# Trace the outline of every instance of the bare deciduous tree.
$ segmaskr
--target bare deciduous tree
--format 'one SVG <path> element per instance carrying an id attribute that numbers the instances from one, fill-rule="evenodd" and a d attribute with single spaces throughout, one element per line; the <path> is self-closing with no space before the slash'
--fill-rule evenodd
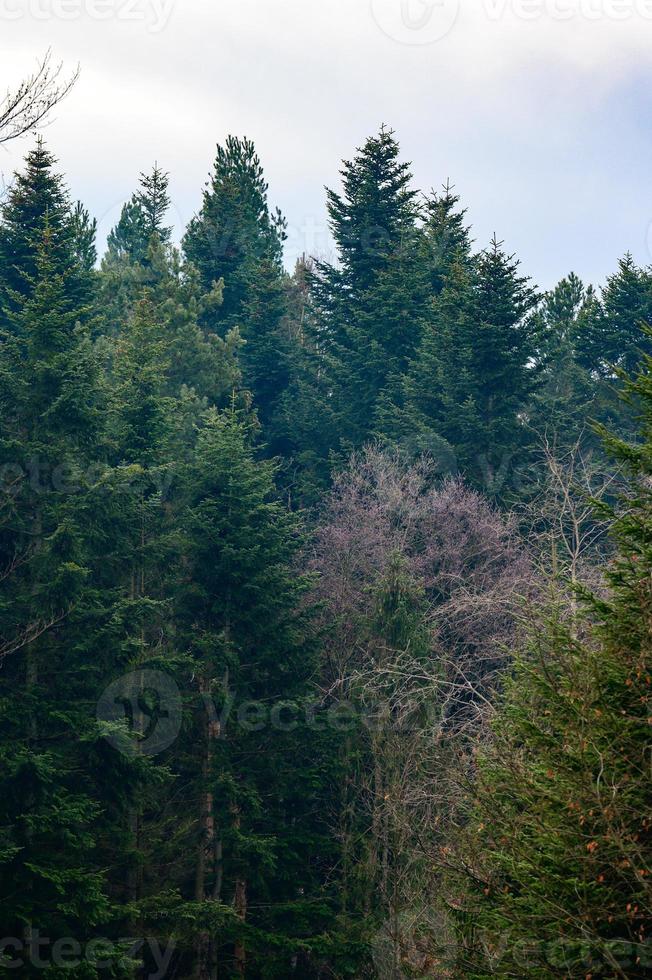
<path id="1" fill-rule="evenodd" d="M 14 89 L 9 89 L 4 99 L 0 104 L 0 145 L 23 136 L 44 124 L 52 109 L 66 97 L 73 87 L 79 75 L 79 67 L 68 77 L 63 76 L 63 63 L 53 63 L 52 53 L 49 48 L 32 74 L 27 77 Z"/>
<path id="2" fill-rule="evenodd" d="M 335 482 L 315 545 L 312 567 L 317 573 L 316 596 L 323 611 L 326 653 L 323 676 L 324 697 L 352 704 L 363 721 L 352 748 L 340 833 L 344 866 L 367 890 L 367 908 L 385 917 L 374 951 L 378 975 L 401 976 L 401 963 L 418 975 L 448 974 L 444 961 L 429 962 L 429 949 L 440 946 L 447 931 L 446 914 L 439 905 L 433 856 L 456 832 L 459 813 L 459 771 L 472 768 L 472 747 L 482 737 L 497 679 L 517 638 L 521 597 L 531 589 L 531 564 L 512 522 L 459 480 L 440 481 L 426 458 L 410 466 L 399 457 L 371 447 L 356 456 Z"/>

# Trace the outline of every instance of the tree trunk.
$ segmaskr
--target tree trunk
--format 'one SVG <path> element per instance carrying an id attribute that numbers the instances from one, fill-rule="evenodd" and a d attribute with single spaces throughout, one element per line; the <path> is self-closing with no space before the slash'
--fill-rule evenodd
<path id="1" fill-rule="evenodd" d="M 246 881 L 242 879 L 237 879 L 235 886 L 234 906 L 237 914 L 243 921 L 246 919 L 247 906 L 246 887 Z M 235 945 L 234 951 L 235 967 L 236 973 L 240 976 L 245 976 L 246 958 L 246 951 L 244 941 L 238 940 Z"/>
<path id="2" fill-rule="evenodd" d="M 200 797 L 200 836 L 196 866 L 195 897 L 197 902 L 219 901 L 221 896 L 222 870 L 222 840 L 217 836 L 214 805 L 214 795 L 211 788 L 211 779 L 214 741 L 221 736 L 221 726 L 219 721 L 210 710 L 206 710 L 204 749 L 201 767 L 202 789 Z M 195 975 L 198 980 L 217 980 L 217 950 L 215 940 L 208 931 L 204 930 L 197 937 Z M 210 708 L 211 681 L 206 678 L 200 678 L 199 688 L 205 707 Z"/>

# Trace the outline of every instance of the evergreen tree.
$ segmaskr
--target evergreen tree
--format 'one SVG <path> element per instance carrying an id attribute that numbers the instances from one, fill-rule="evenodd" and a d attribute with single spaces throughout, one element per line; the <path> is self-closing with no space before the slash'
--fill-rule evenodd
<path id="1" fill-rule="evenodd" d="M 95 524 L 87 525 L 86 507 L 92 492 L 87 473 L 96 465 L 101 402 L 97 363 L 86 331 L 77 324 L 84 312 L 73 304 L 66 277 L 76 275 L 76 267 L 61 264 L 67 257 L 56 229 L 51 232 L 46 219 L 32 278 L 21 277 L 27 296 L 17 297 L 0 348 L 1 450 L 4 480 L 0 551 L 4 585 L 0 610 L 3 668 L 0 674 L 2 785 L 0 789 L 2 834 L 0 882 L 7 934 L 35 939 L 37 932 L 51 940 L 72 936 L 81 941 L 110 918 L 111 910 L 97 848 L 96 822 L 100 809 L 95 778 L 85 765 L 85 747 L 93 740 L 95 720 L 88 707 L 97 697 L 97 689 L 89 680 L 89 616 L 95 600 L 91 584 L 96 556 L 91 543 Z M 39 973 L 35 965 L 25 964 L 25 976 Z M 70 976 L 88 975 L 82 966 Z"/>
<path id="2" fill-rule="evenodd" d="M 466 358 L 470 358 L 470 350 L 460 350 L 459 344 L 464 332 L 462 325 L 471 317 L 475 266 L 469 231 L 465 224 L 466 211 L 459 208 L 459 197 L 448 182 L 441 193 L 427 196 L 423 204 L 423 220 L 420 228 L 422 261 L 428 277 L 428 301 L 420 344 L 400 380 L 380 396 L 376 413 L 375 428 L 380 439 L 396 445 L 410 458 L 429 453 L 442 473 L 457 471 L 457 460 L 453 446 L 433 429 L 433 420 L 438 414 L 437 399 L 442 397 L 448 400 L 448 409 L 456 413 L 461 429 L 465 425 L 463 416 L 469 409 L 463 388 L 468 385 Z M 459 383 L 457 392 L 446 391 L 455 377 Z"/>
<path id="3" fill-rule="evenodd" d="M 114 465 L 113 488 L 122 505 L 114 521 L 114 538 L 110 551 L 111 573 L 106 584 L 112 595 L 111 616 L 104 626 L 104 638 L 113 651 L 109 680 L 116 683 L 135 672 L 156 671 L 156 677 L 169 678 L 168 686 L 181 687 L 182 668 L 188 664 L 175 648 L 170 593 L 170 567 L 178 560 L 174 525 L 178 517 L 177 486 L 183 453 L 187 459 L 192 454 L 192 443 L 186 443 L 179 433 L 188 427 L 185 416 L 196 419 L 201 408 L 193 398 L 184 402 L 178 393 L 170 393 L 171 338 L 150 294 L 146 290 L 113 345 L 107 404 L 106 438 L 109 461 Z M 154 927 L 160 931 L 161 893 L 177 897 L 178 874 L 173 874 L 172 842 L 178 843 L 179 814 L 166 809 L 164 800 L 178 769 L 168 757 L 144 758 L 139 748 L 148 724 L 146 707 L 155 715 L 157 692 L 128 692 L 138 699 L 131 723 L 131 745 L 127 745 L 127 758 L 122 760 L 121 793 L 111 796 L 112 816 L 105 830 L 105 846 L 112 871 L 111 880 L 123 911 L 124 928 L 144 930 L 148 911 L 154 909 Z"/>
<path id="4" fill-rule="evenodd" d="M 204 291 L 209 292 L 216 281 L 224 280 L 224 302 L 216 317 L 207 321 L 212 328 L 223 333 L 233 326 L 242 326 L 244 307 L 249 299 L 251 287 L 260 263 L 265 261 L 275 263 L 280 272 L 285 223 L 279 212 L 270 212 L 267 196 L 268 189 L 260 160 L 251 141 L 229 136 L 224 145 L 218 145 L 212 176 L 204 192 L 201 211 L 190 222 L 182 243 L 186 256 L 199 270 Z"/>
<path id="5" fill-rule="evenodd" d="M 287 385 L 289 377 L 289 343 L 285 321 L 287 312 L 286 279 L 282 266 L 282 250 L 285 237 L 285 222 L 279 212 L 270 211 L 267 196 L 268 188 L 259 158 L 251 141 L 229 136 L 224 145 L 218 145 L 212 177 L 204 193 L 201 211 L 191 221 L 182 242 L 187 260 L 198 270 L 201 287 L 209 295 L 220 282 L 222 286 L 222 303 L 206 306 L 201 319 L 202 325 L 224 338 L 237 327 L 244 342 L 241 357 L 244 386 L 250 390 L 264 427 L 270 427 L 276 412 L 276 402 Z"/>
<path id="6" fill-rule="evenodd" d="M 459 453 L 459 448 L 473 444 L 478 422 L 475 404 L 471 395 L 474 379 L 472 339 L 475 305 L 474 278 L 462 265 L 453 264 L 427 323 L 419 346 L 401 380 L 399 393 L 393 398 L 381 400 L 377 417 L 377 428 L 382 437 L 399 446 L 409 457 L 427 453 L 432 456 L 442 473 L 455 473 L 460 465 L 469 468 L 470 458 Z"/>
<path id="7" fill-rule="evenodd" d="M 315 760 L 308 762 L 305 730 L 294 721 L 287 728 L 273 709 L 298 719 L 315 661 L 298 603 L 306 584 L 293 567 L 298 542 L 296 521 L 274 500 L 273 465 L 255 461 L 245 425 L 232 410 L 222 414 L 211 410 L 199 430 L 196 451 L 186 476 L 187 505 L 181 521 L 183 557 L 176 594 L 178 638 L 194 662 L 193 672 L 201 699 L 191 739 L 189 765 L 195 787 L 199 833 L 196 846 L 195 895 L 197 902 L 232 906 L 237 917 L 220 930 L 208 929 L 198 937 L 196 963 L 199 977 L 212 976 L 218 962 L 234 963 L 236 973 L 245 971 L 246 956 L 254 958 L 253 976 L 265 961 L 265 976 L 286 976 L 291 943 L 305 928 L 306 903 L 314 899 L 315 821 L 306 819 L 316 799 Z M 278 947 L 279 972 L 273 972 L 274 946 Z"/>
<path id="8" fill-rule="evenodd" d="M 150 174 L 140 173 L 140 188 L 134 196 L 134 201 L 138 205 L 141 217 L 141 224 L 147 239 L 148 244 L 154 234 L 160 243 L 165 246 L 170 244 L 172 228 L 165 225 L 170 203 L 168 191 L 169 175 L 158 167 L 156 162 Z"/>
<path id="9" fill-rule="evenodd" d="M 467 477 L 493 495 L 503 493 L 511 462 L 524 447 L 526 434 L 523 418 L 537 380 L 532 363 L 535 350 L 529 313 L 538 300 L 528 280 L 518 274 L 518 262 L 503 252 L 494 237 L 489 249 L 479 256 L 476 267 L 462 251 L 459 260 L 452 263 L 417 352 L 402 379 L 402 407 L 391 417 L 386 408 L 381 428 L 395 438 L 408 436 L 408 443 L 421 450 L 426 449 L 438 458 L 443 470 L 459 468 Z"/>
<path id="10" fill-rule="evenodd" d="M 35 148 L 27 154 L 25 170 L 16 175 L 1 208 L 0 237 L 0 322 L 5 330 L 12 314 L 21 308 L 22 301 L 30 295 L 37 277 L 38 256 L 46 226 L 48 230 L 51 261 L 63 278 L 65 291 L 82 314 L 91 301 L 93 290 L 92 276 L 94 225 L 82 209 L 72 210 L 67 191 L 60 176 L 54 172 L 55 160 L 39 138 Z"/>
<path id="11" fill-rule="evenodd" d="M 652 270 L 638 267 L 629 253 L 619 261 L 618 271 L 607 279 L 607 284 L 602 293 L 600 307 L 595 308 L 594 315 L 585 319 L 580 325 L 576 341 L 580 362 L 590 371 L 604 377 L 613 377 L 614 366 L 632 374 L 640 360 L 641 350 L 649 354 L 649 341 L 642 329 L 652 325 Z"/>
<path id="12" fill-rule="evenodd" d="M 540 307 L 534 315 L 533 326 L 536 342 L 536 359 L 540 374 L 540 382 L 529 411 L 530 424 L 535 431 L 543 433 L 561 449 L 581 440 L 586 443 L 590 439 L 586 420 L 600 414 L 599 389 L 595 379 L 578 361 L 576 342 L 586 320 L 595 317 L 598 301 L 592 288 L 587 286 L 572 272 L 567 278 L 561 280 L 554 289 L 543 296 Z"/>
<path id="13" fill-rule="evenodd" d="M 136 261 L 144 256 L 147 246 L 147 240 L 144 225 L 144 218 L 135 195 L 123 205 L 119 219 L 116 225 L 109 233 L 107 240 L 107 258 L 120 259 L 126 258 L 130 261 Z"/>
<path id="14" fill-rule="evenodd" d="M 72 212 L 71 218 L 72 222 L 73 239 L 77 260 L 82 270 L 89 276 L 93 273 L 97 260 L 96 238 L 97 228 L 97 219 L 92 218 L 88 210 L 83 206 L 81 202 L 77 202 Z"/>
<path id="15" fill-rule="evenodd" d="M 433 296 L 439 296 L 451 273 L 453 265 L 461 265 L 469 270 L 472 262 L 470 232 L 465 224 L 466 209 L 459 209 L 459 195 L 454 194 L 452 185 L 447 182 L 443 189 L 443 193 L 426 196 L 423 207 L 422 233 L 424 241 L 425 259 L 430 271 L 430 288 Z"/>
<path id="16" fill-rule="evenodd" d="M 475 390 L 472 395 L 480 419 L 474 447 L 468 446 L 467 455 L 471 450 L 483 469 L 487 488 L 492 487 L 498 470 L 509 456 L 520 451 L 525 441 L 521 416 L 536 384 L 536 376 L 532 369 L 533 341 L 527 315 L 537 302 L 537 297 L 527 278 L 519 275 L 518 262 L 504 253 L 494 237 L 489 249 L 481 255 L 478 269 L 476 338 L 473 347 L 473 360 L 475 368 Z"/>
<path id="17" fill-rule="evenodd" d="M 532 639 L 529 651 L 519 658 L 496 723 L 494 744 L 481 752 L 472 821 L 465 842 L 467 902 L 464 906 L 465 950 L 459 958 L 464 977 L 484 977 L 489 966 L 498 975 L 524 974 L 535 977 L 648 976 L 651 963 L 648 932 L 651 912 L 649 822 L 649 759 L 650 591 L 652 499 L 649 486 L 652 421 L 652 360 L 647 356 L 643 372 L 627 386 L 643 407 L 642 441 L 632 446 L 607 435 L 607 446 L 630 473 L 630 489 L 614 519 L 613 534 L 619 553 L 607 570 L 608 596 L 586 596 L 584 608 L 558 609 Z"/>
<path id="18" fill-rule="evenodd" d="M 107 260 L 118 260 L 126 258 L 133 263 L 147 264 L 148 250 L 153 235 L 164 247 L 170 244 L 172 229 L 165 222 L 170 203 L 168 192 L 169 175 L 163 171 L 155 164 L 150 174 L 140 173 L 140 187 L 123 207 L 118 223 L 110 232 L 107 241 Z"/>
<path id="19" fill-rule="evenodd" d="M 140 174 L 140 187 L 123 207 L 118 223 L 110 232 L 107 241 L 107 250 L 102 260 L 100 283 L 105 333 L 116 335 L 130 315 L 144 288 L 153 288 L 164 278 L 169 277 L 171 263 L 175 260 L 170 245 L 172 228 L 164 224 L 169 206 L 168 187 L 168 175 L 155 165 L 151 174 Z"/>
<path id="20" fill-rule="evenodd" d="M 280 480 L 291 501 L 306 505 L 313 504 L 320 493 L 330 484 L 331 453 L 338 444 L 339 437 L 331 383 L 333 361 L 322 342 L 314 313 L 311 294 L 313 262 L 304 258 L 297 263 L 288 288 L 288 325 L 289 361 L 288 384 L 278 401 L 272 423 L 266 434 L 273 450 L 281 459 Z"/>
<path id="21" fill-rule="evenodd" d="M 416 223 L 419 210 L 408 164 L 399 160 L 399 147 L 391 131 L 383 126 L 377 136 L 369 138 L 352 161 L 345 161 L 342 170 L 342 193 L 327 191 L 330 226 L 338 251 L 339 265 L 316 262 L 313 289 L 320 343 L 330 356 L 332 389 L 342 444 L 356 447 L 372 435 L 378 402 L 396 382 L 419 344 L 427 296 L 425 265 L 420 262 L 419 239 Z"/>

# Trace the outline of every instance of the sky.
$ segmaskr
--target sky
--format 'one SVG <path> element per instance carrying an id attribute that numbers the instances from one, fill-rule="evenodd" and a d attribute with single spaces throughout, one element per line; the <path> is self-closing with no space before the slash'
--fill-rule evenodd
<path id="1" fill-rule="evenodd" d="M 217 144 L 230 133 L 253 138 L 266 171 L 271 205 L 281 207 L 289 226 L 286 260 L 290 267 L 301 252 L 328 256 L 332 248 L 327 228 L 324 186 L 338 188 L 340 165 L 383 123 L 394 129 L 417 186 L 427 191 L 451 180 L 467 209 L 477 247 L 484 247 L 495 233 L 540 287 L 549 288 L 572 269 L 586 281 L 601 285 L 628 249 L 642 265 L 652 261 L 652 0 L 0 0 L 0 91 L 15 86 L 49 47 L 70 72 L 79 64 L 81 77 L 44 132 L 75 199 L 81 199 L 97 218 L 102 242 L 137 184 L 139 173 L 157 163 L 169 172 L 176 236 L 198 208 Z M 29 139 L 0 149 L 0 171 L 7 182 L 29 146 Z"/>

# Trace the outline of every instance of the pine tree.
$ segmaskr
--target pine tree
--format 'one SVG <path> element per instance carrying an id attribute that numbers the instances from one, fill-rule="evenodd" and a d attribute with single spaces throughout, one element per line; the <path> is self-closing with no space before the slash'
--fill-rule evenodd
<path id="1" fill-rule="evenodd" d="M 2 785 L 0 789 L 2 836 L 0 882 L 7 934 L 31 938 L 37 931 L 51 939 L 74 936 L 81 941 L 110 917 L 111 908 L 97 851 L 96 821 L 100 812 L 96 780 L 85 764 L 85 746 L 93 741 L 95 720 L 88 708 L 97 695 L 97 688 L 88 682 L 89 666 L 81 652 L 89 638 L 89 611 L 95 601 L 90 584 L 95 560 L 85 506 L 92 491 L 88 474 L 97 464 L 101 390 L 98 381 L 98 365 L 87 333 L 78 323 L 84 312 L 74 305 L 67 280 L 77 269 L 68 265 L 57 228 L 51 231 L 46 220 L 32 278 L 21 277 L 26 296 L 14 295 L 15 307 L 0 345 L 0 447 L 3 463 L 3 518 L 0 533 L 3 597 L 0 606 L 3 669 L 0 675 Z"/>
<path id="2" fill-rule="evenodd" d="M 630 488 L 614 518 L 612 533 L 619 552 L 606 571 L 608 595 L 586 596 L 583 608 L 556 608 L 517 662 L 496 721 L 494 744 L 480 752 L 478 777 L 470 827 L 465 837 L 464 857 L 469 873 L 463 880 L 467 895 L 462 922 L 466 946 L 459 958 L 464 977 L 484 977 L 490 964 L 492 973 L 539 977 L 648 976 L 651 961 L 648 935 L 651 912 L 649 818 L 650 589 L 652 505 L 649 482 L 652 423 L 652 360 L 647 356 L 643 371 L 627 387 L 643 407 L 642 441 L 631 446 L 605 433 L 608 448 L 630 473 Z"/>
<path id="3" fill-rule="evenodd" d="M 298 541 L 296 521 L 274 500 L 273 465 L 256 461 L 244 423 L 233 410 L 221 414 L 211 410 L 199 430 L 196 451 L 186 476 L 187 507 L 182 517 L 182 561 L 176 601 L 179 640 L 192 659 L 199 698 L 189 764 L 196 789 L 198 834 L 196 851 L 195 894 L 197 902 L 234 907 L 237 918 L 221 930 L 209 929 L 198 935 L 196 958 L 197 977 L 212 977 L 216 962 L 233 959 L 236 973 L 244 971 L 245 957 L 263 958 L 272 977 L 273 944 L 278 943 L 281 977 L 289 959 L 282 948 L 296 933 L 303 916 L 301 889 L 312 887 L 306 819 L 315 796 L 314 771 L 292 762 L 293 755 L 305 759 L 307 733 L 278 730 L 272 708 L 290 704 L 290 715 L 297 717 L 315 661 L 298 603 L 306 585 L 293 566 Z M 283 925 L 273 909 L 284 906 Z M 206 709 L 210 698 L 217 715 Z"/>
<path id="4" fill-rule="evenodd" d="M 504 493 L 512 459 L 523 449 L 526 433 L 523 418 L 537 380 L 532 365 L 534 347 L 529 314 L 538 299 L 528 280 L 518 274 L 518 262 L 504 253 L 495 238 L 488 249 L 472 264 L 462 255 L 460 262 L 453 262 L 419 348 L 402 381 L 404 407 L 394 423 L 406 429 L 413 425 L 419 444 L 434 453 L 446 470 L 457 466 L 468 478 L 492 494 Z"/>
<path id="5" fill-rule="evenodd" d="M 319 339 L 330 360 L 330 378 L 342 444 L 357 447 L 373 434 L 378 403 L 396 382 L 420 342 L 427 293 L 424 266 L 419 260 L 418 209 L 415 191 L 410 188 L 411 176 L 408 163 L 399 162 L 399 147 L 391 131 L 383 126 L 377 136 L 369 138 L 352 161 L 345 161 L 342 170 L 342 194 L 328 190 L 328 210 L 331 229 L 338 251 L 339 265 L 316 262 L 313 289 Z"/>
<path id="6" fill-rule="evenodd" d="M 254 405 L 266 430 L 273 424 L 277 401 L 289 382 L 289 342 L 285 321 L 287 310 L 287 279 L 282 267 L 282 250 L 285 237 L 285 222 L 280 213 L 271 211 L 268 202 L 268 189 L 260 160 L 251 141 L 229 136 L 224 145 L 218 145 L 212 177 L 204 193 L 201 211 L 191 221 L 182 242 L 187 260 L 198 270 L 202 290 L 208 295 L 221 283 L 221 304 L 206 305 L 201 320 L 202 325 L 224 338 L 237 327 L 244 343 L 240 358 L 244 385 L 253 395 Z"/>
<path id="7" fill-rule="evenodd" d="M 580 362 L 590 371 L 604 377 L 613 377 L 613 368 L 617 367 L 629 373 L 634 371 L 640 359 L 641 351 L 649 353 L 649 341 L 643 329 L 652 325 L 652 271 L 638 267 L 629 253 L 619 261 L 618 271 L 607 279 L 607 284 L 602 293 L 600 307 L 596 307 L 593 316 L 585 319 L 577 333 L 576 343 Z"/>
<path id="8" fill-rule="evenodd" d="M 27 153 L 25 171 L 17 173 L 2 205 L 0 229 L 0 324 L 6 329 L 12 313 L 21 308 L 21 302 L 30 295 L 37 277 L 38 258 L 46 226 L 48 230 L 50 252 L 54 266 L 64 278 L 65 291 L 83 315 L 90 303 L 93 291 L 92 271 L 94 226 L 82 210 L 73 211 L 66 189 L 60 176 L 54 172 L 55 159 L 39 138 L 36 148 Z"/>

